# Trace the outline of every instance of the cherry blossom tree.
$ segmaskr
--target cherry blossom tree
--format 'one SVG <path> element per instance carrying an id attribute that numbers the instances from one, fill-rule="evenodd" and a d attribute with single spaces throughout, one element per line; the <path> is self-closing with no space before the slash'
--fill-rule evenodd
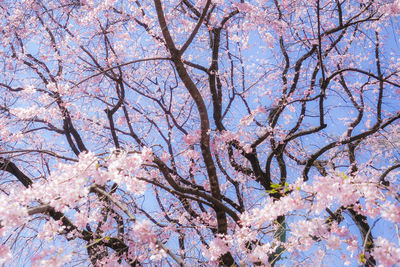
<path id="1" fill-rule="evenodd" d="M 385 0 L 153 0 L 0 0 L 0 237 L 0 262 L 10 266 L 214 266 L 308 266 L 321 263 L 337 265 L 392 266 L 400 261 L 399 231 L 400 217 L 400 108 L 400 71 L 398 15 L 400 11 L 400 2 Z"/>

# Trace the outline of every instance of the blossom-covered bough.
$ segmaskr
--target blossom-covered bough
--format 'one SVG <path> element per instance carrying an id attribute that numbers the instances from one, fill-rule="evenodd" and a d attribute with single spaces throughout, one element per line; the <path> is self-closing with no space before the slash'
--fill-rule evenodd
<path id="1" fill-rule="evenodd" d="M 308 266 L 321 263 L 337 265 L 391 266 L 400 262 L 399 230 L 400 216 L 399 178 L 400 174 L 400 77 L 398 14 L 400 10 L 399 1 L 349 0 L 201 0 L 104 0 L 0 0 L 0 246 L 0 262 L 10 266 L 146 266 L 248 266 Z"/>

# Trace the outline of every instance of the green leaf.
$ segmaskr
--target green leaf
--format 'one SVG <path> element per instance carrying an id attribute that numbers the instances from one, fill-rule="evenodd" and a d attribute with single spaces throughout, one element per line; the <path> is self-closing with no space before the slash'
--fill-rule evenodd
<path id="1" fill-rule="evenodd" d="M 366 263 L 366 259 L 364 254 L 362 254 L 361 253 L 360 258 L 361 263 Z"/>
<path id="2" fill-rule="evenodd" d="M 281 185 L 277 183 L 273 183 L 272 185 L 271 183 L 271 188 L 276 189 L 281 187 Z"/>
<path id="3" fill-rule="evenodd" d="M 268 190 L 264 191 L 268 194 L 272 194 L 277 193 L 279 192 L 275 189 L 270 189 L 272 190 Z"/>

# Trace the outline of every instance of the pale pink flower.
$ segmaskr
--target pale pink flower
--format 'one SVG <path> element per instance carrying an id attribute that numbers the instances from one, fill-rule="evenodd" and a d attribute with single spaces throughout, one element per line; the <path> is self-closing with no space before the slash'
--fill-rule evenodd
<path id="1" fill-rule="evenodd" d="M 142 150 L 142 159 L 144 163 L 148 164 L 152 163 L 153 159 L 154 155 L 153 157 L 153 153 L 151 149 L 152 148 L 144 147 Z"/>
<path id="2" fill-rule="evenodd" d="M 8 260 L 12 258 L 12 255 L 10 251 L 6 246 L 2 245 L 0 245 L 0 264 L 6 263 Z"/>
<path id="3" fill-rule="evenodd" d="M 383 218 L 394 223 L 400 223 L 400 208 L 399 206 L 394 204 L 394 203 L 389 202 L 385 202 L 382 206 L 381 204 L 381 214 Z"/>
<path id="4" fill-rule="evenodd" d="M 270 243 L 267 243 L 261 246 L 256 246 L 252 251 L 249 256 L 249 260 L 253 262 L 262 262 L 263 264 L 263 266 L 270 266 L 268 259 L 269 255 L 274 252 L 274 247 L 273 249 Z"/>
<path id="5" fill-rule="evenodd" d="M 161 155 L 160 159 L 165 163 L 169 161 L 171 157 L 169 153 L 165 152 Z"/>
<path id="6" fill-rule="evenodd" d="M 184 136 L 183 139 L 184 142 L 189 145 L 193 145 L 199 142 L 200 142 L 201 134 L 200 130 L 196 130 Z"/>
<path id="7" fill-rule="evenodd" d="M 217 237 L 211 241 L 209 245 L 209 249 L 205 252 L 203 252 L 204 256 L 208 257 L 211 261 L 217 261 L 221 255 L 223 255 L 229 251 L 229 248 L 226 243 L 222 238 L 218 237 Z"/>
<path id="8" fill-rule="evenodd" d="M 386 239 L 382 237 L 378 237 L 375 242 L 375 247 L 373 250 L 372 254 L 374 257 L 378 262 L 378 266 L 393 266 L 399 263 L 400 261 L 400 247 L 394 243 L 390 242 Z"/>
<path id="9" fill-rule="evenodd" d="M 333 250 L 336 250 L 340 248 L 341 244 L 341 239 L 338 237 L 340 236 L 334 235 L 333 234 L 331 235 L 327 238 L 327 247 Z"/>

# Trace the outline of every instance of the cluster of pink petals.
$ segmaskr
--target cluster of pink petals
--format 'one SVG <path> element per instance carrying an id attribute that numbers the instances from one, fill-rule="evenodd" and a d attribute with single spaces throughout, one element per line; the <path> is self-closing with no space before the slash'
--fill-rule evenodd
<path id="1" fill-rule="evenodd" d="M 0 264 L 2 264 L 8 261 L 8 260 L 12 258 L 12 255 L 8 247 L 4 246 L 5 245 L 0 245 Z"/>
<path id="2" fill-rule="evenodd" d="M 215 262 L 218 260 L 221 255 L 223 255 L 229 251 L 230 251 L 230 249 L 227 244 L 227 243 L 224 239 L 220 237 L 216 237 L 211 241 L 209 245 L 209 249 L 205 250 L 203 250 L 203 255 L 210 259 L 210 261 Z"/>
<path id="3" fill-rule="evenodd" d="M 71 261 L 73 255 L 69 253 L 63 253 L 65 252 L 63 248 L 59 248 L 57 249 L 53 246 L 46 250 L 45 250 L 31 259 L 31 266 L 33 267 L 50 266 L 55 267 L 59 267 L 64 266 Z"/>
<path id="4" fill-rule="evenodd" d="M 183 141 L 188 145 L 193 145 L 199 142 L 201 137 L 201 133 L 200 130 L 196 130 L 188 134 L 183 137 Z"/>
<path id="5" fill-rule="evenodd" d="M 378 237 L 375 241 L 375 247 L 372 254 L 375 258 L 379 264 L 378 266 L 393 266 L 397 265 L 400 261 L 400 248 L 398 244 L 393 243 L 382 237 Z"/>
<path id="6" fill-rule="evenodd" d="M 372 219 L 379 216 L 389 222 L 396 224 L 400 223 L 400 205 L 384 198 L 380 184 L 361 174 L 350 177 L 343 173 L 334 172 L 324 177 L 314 177 L 313 182 L 309 183 L 298 181 L 290 187 L 292 192 L 276 201 L 270 198 L 261 205 L 257 206 L 241 215 L 241 228 L 235 230 L 234 234 L 216 238 L 212 241 L 209 250 L 204 255 L 211 260 L 215 260 L 224 253 L 229 251 L 235 255 L 240 255 L 241 259 L 250 263 L 259 262 L 267 263 L 266 255 L 272 251 L 273 246 L 268 243 L 255 246 L 250 250 L 246 249 L 246 244 L 259 239 L 259 233 L 261 229 L 275 229 L 271 233 L 277 230 L 276 219 L 280 216 L 302 215 L 308 219 L 296 219 L 286 225 L 287 235 L 286 241 L 282 244 L 288 252 L 295 253 L 309 251 L 314 244 L 322 245 L 331 250 L 339 251 L 344 248 L 350 253 L 353 258 L 359 247 L 357 239 L 346 226 L 340 226 L 335 222 L 327 222 L 325 210 L 328 208 L 334 210 L 341 206 L 345 207 L 351 206 Z M 381 237 L 377 238 L 374 256 L 382 266 L 391 266 L 395 263 L 400 262 L 400 248 Z M 347 256 L 343 254 L 346 259 L 346 264 L 349 263 Z M 367 203 L 369 208 L 364 208 Z"/>
<path id="7" fill-rule="evenodd" d="M 117 153 L 112 153 L 112 156 L 108 160 L 108 167 L 106 172 L 102 174 L 102 176 L 121 185 L 126 185 L 128 190 L 136 195 L 142 195 L 146 189 L 146 183 L 137 179 L 137 176 L 141 176 L 142 173 L 144 177 L 146 175 L 141 172 L 143 171 L 141 168 L 143 164 L 147 164 L 151 163 L 153 159 L 153 155 L 150 149 L 146 148 L 140 153 L 128 154 L 125 150 Z"/>
<path id="8" fill-rule="evenodd" d="M 90 194 L 90 187 L 95 183 L 103 185 L 108 181 L 118 182 L 134 194 L 143 194 L 146 188 L 146 183 L 138 180 L 132 175 L 140 173 L 142 164 L 153 162 L 153 155 L 151 149 L 144 149 L 142 153 L 129 154 L 122 151 L 119 156 L 113 155 L 107 159 L 103 166 L 109 165 L 107 169 L 100 165 L 101 160 L 92 152 L 80 153 L 78 162 L 71 164 L 58 164 L 57 169 L 45 180 L 37 181 L 28 189 L 21 188 L 17 194 L 12 190 L 8 196 L 0 195 L 0 219 L 2 235 L 27 222 L 28 218 L 28 207 L 48 204 L 56 210 L 66 213 L 70 213 L 69 217 L 78 228 L 82 228 L 91 223 L 101 221 L 103 216 L 93 201 L 90 211 L 83 209 L 77 212 L 72 208 L 91 202 L 89 198 L 96 197 Z M 160 251 L 152 256 L 160 258 L 164 257 L 165 252 L 157 250 L 155 243 L 156 236 L 153 232 L 148 221 L 142 221 L 134 224 L 131 230 L 136 241 L 147 249 L 151 243 L 154 251 Z M 38 238 L 46 242 L 53 240 L 65 227 L 61 222 L 50 219 L 41 227 Z M 47 257 L 37 261 L 38 266 L 49 264 L 53 266 L 62 266 L 62 261 L 68 258 L 56 256 L 51 258 Z M 9 256 L 10 252 L 1 246 L 0 251 L 0 259 L 5 261 Z M 101 228 L 105 231 L 110 230 L 110 226 L 106 221 Z M 52 262 L 61 262 L 56 264 Z"/>
<path id="9" fill-rule="evenodd" d="M 26 208 L 19 204 L 18 197 L 14 194 L 10 194 L 9 197 L 2 195 L 0 197 L 0 215 L 1 233 L 5 233 L 7 230 L 22 224 L 26 222 L 28 214 Z"/>
<path id="10" fill-rule="evenodd" d="M 134 224 L 130 229 L 129 256 L 130 254 L 132 259 L 136 257 L 133 255 L 139 255 L 137 259 L 140 261 L 144 261 L 149 258 L 152 261 L 158 261 L 166 257 L 167 257 L 166 251 L 159 247 L 156 241 L 158 237 L 154 230 L 150 221 L 146 220 L 142 220 L 134 223 Z"/>

